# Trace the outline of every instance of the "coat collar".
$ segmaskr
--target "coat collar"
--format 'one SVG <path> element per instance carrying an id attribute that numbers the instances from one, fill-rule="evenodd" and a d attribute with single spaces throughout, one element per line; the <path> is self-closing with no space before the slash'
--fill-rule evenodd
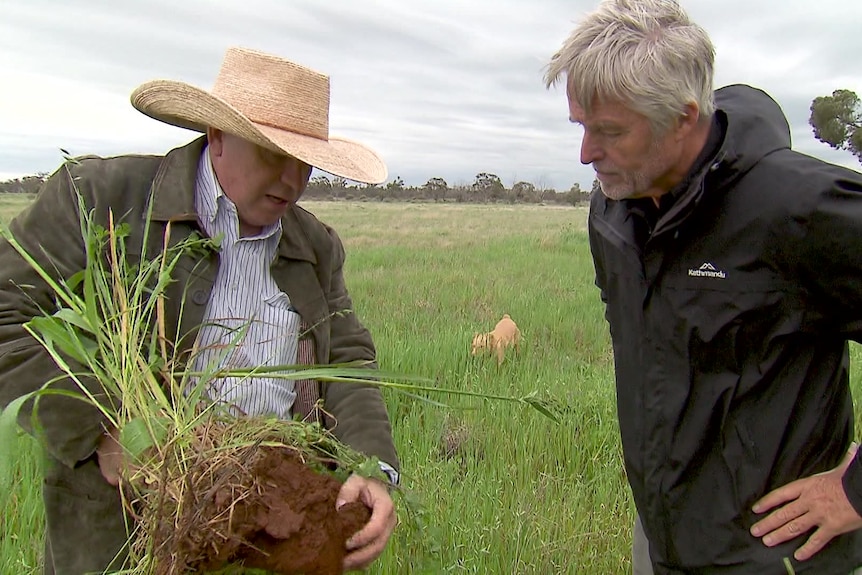
<path id="1" fill-rule="evenodd" d="M 169 151 L 161 163 L 152 184 L 151 191 L 153 205 L 152 220 L 158 222 L 186 222 L 193 223 L 200 228 L 199 219 L 194 203 L 195 183 L 200 156 L 206 143 L 206 137 L 201 137 L 186 145 Z M 278 250 L 279 257 L 308 261 L 316 265 L 317 259 L 307 235 L 296 213 L 297 209 L 293 205 L 282 219 L 282 235 Z"/>
<path id="2" fill-rule="evenodd" d="M 278 249 L 279 256 L 285 258 L 309 261 L 313 264 L 317 264 L 317 260 L 316 256 L 306 232 L 297 215 L 298 208 L 292 205 L 282 219 L 282 237 Z"/>

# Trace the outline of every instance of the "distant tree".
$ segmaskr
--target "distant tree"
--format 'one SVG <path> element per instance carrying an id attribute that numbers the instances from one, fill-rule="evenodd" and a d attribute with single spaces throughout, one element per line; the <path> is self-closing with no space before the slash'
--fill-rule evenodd
<path id="1" fill-rule="evenodd" d="M 862 163 L 862 106 L 856 93 L 849 90 L 840 89 L 834 91 L 831 96 L 823 96 L 815 98 L 811 105 L 809 122 L 812 127 L 816 138 L 834 148 L 850 151 Z"/>
<path id="2" fill-rule="evenodd" d="M 308 185 L 311 186 L 328 189 L 331 189 L 332 184 L 328 177 L 324 175 L 318 175 L 311 178 Z"/>
<path id="3" fill-rule="evenodd" d="M 387 190 L 402 190 L 404 187 L 404 181 L 400 176 L 396 176 L 392 181 L 388 182 L 385 186 Z"/>
<path id="4" fill-rule="evenodd" d="M 539 194 L 536 189 L 536 188 L 532 183 L 524 181 L 519 181 L 512 186 L 511 193 L 511 197 L 514 202 L 523 203 L 533 203 L 539 201 Z"/>
<path id="5" fill-rule="evenodd" d="M 590 192 L 581 189 L 579 183 L 575 182 L 566 193 L 566 203 L 576 206 L 580 204 L 589 202 Z"/>
<path id="6" fill-rule="evenodd" d="M 347 181 L 345 178 L 338 176 L 334 176 L 331 180 L 331 193 L 333 198 L 344 197 L 346 196 L 349 186 Z"/>
<path id="7" fill-rule="evenodd" d="M 463 182 L 455 183 L 451 188 L 451 198 L 460 203 L 464 203 L 476 200 L 473 198 L 474 192 L 472 184 L 470 184 Z"/>
<path id="8" fill-rule="evenodd" d="M 435 202 L 445 198 L 448 188 L 448 184 L 443 178 L 437 177 L 433 177 L 428 180 L 423 187 L 425 192 L 426 197 L 432 198 Z"/>
<path id="9" fill-rule="evenodd" d="M 378 198 L 380 190 L 376 185 L 358 182 L 354 187 L 355 193 L 355 198 L 361 201 L 373 200 Z"/>
<path id="10" fill-rule="evenodd" d="M 304 194 L 304 198 L 315 198 L 319 199 L 323 198 L 327 199 L 330 198 L 332 190 L 332 185 L 328 177 L 322 175 L 318 175 L 311 178 L 309 181 Z"/>
<path id="11" fill-rule="evenodd" d="M 474 192 L 480 201 L 486 201 L 490 199 L 499 199 L 504 195 L 505 189 L 500 178 L 496 174 L 486 173 L 483 172 L 476 175 L 472 188 Z"/>
<path id="12" fill-rule="evenodd" d="M 591 194 L 597 192 L 601 192 L 601 184 L 600 182 L 596 177 L 593 181 L 591 188 Z"/>
<path id="13" fill-rule="evenodd" d="M 36 194 L 40 190 L 43 183 L 48 178 L 49 174 L 45 172 L 39 172 L 35 175 L 31 175 L 0 182 L 0 193 L 13 193 Z"/>
<path id="14" fill-rule="evenodd" d="M 541 191 L 541 201 L 545 203 L 558 203 L 559 200 L 557 191 L 553 188 L 546 188 Z"/>
<path id="15" fill-rule="evenodd" d="M 550 183 L 548 181 L 548 177 L 545 174 L 539 175 L 535 183 L 536 188 L 541 195 L 544 191 L 551 187 Z"/>
<path id="16" fill-rule="evenodd" d="M 384 197 L 390 200 L 396 200 L 403 199 L 404 195 L 404 184 L 403 180 L 400 176 L 396 176 L 390 181 L 385 184 L 384 189 Z"/>

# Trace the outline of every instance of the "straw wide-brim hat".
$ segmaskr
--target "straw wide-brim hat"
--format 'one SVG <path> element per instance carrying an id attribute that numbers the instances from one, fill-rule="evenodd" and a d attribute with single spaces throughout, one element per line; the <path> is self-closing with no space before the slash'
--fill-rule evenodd
<path id="1" fill-rule="evenodd" d="M 387 168 L 379 155 L 363 144 L 329 135 L 329 116 L 330 88 L 329 77 L 282 58 L 256 51 L 242 48 L 228 48 L 213 89 L 209 92 L 183 82 L 170 80 L 155 80 L 144 83 L 133 91 L 130 102 L 136 109 L 153 118 L 172 125 L 203 132 L 209 127 L 233 134 L 270 150 L 295 157 L 325 172 L 363 183 L 376 184 L 387 180 Z"/>

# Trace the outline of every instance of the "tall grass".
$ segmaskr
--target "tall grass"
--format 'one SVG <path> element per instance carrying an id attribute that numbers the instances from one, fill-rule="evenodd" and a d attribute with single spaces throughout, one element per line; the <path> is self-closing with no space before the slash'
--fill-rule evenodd
<path id="1" fill-rule="evenodd" d="M 15 215 L 32 202 L 34 196 L 30 194 L 1 194 L 0 199 L 0 222 L 4 223 L 8 223 Z"/>
<path id="2" fill-rule="evenodd" d="M 42 563 L 44 519 L 41 495 L 41 461 L 35 440 L 28 436 L 21 434 L 13 440 L 15 445 L 11 451 L 17 455 L 10 464 L 13 481 L 3 483 L 12 487 L 9 491 L 0 490 L 0 551 L 0 574 L 42 574 Z"/>
<path id="3" fill-rule="evenodd" d="M 348 251 L 347 274 L 357 311 L 375 336 L 382 369 L 435 375 L 441 386 L 505 393 L 536 389 L 555 395 L 566 410 L 560 425 L 503 405 L 483 404 L 480 409 L 457 411 L 434 409 L 399 397 L 388 398 L 407 485 L 425 497 L 441 545 L 438 557 L 421 563 L 411 552 L 411 542 L 396 540 L 373 572 L 391 574 L 410 572 L 509 573 L 624 573 L 628 568 L 631 506 L 623 472 L 615 418 L 610 345 L 595 287 L 585 233 L 585 211 L 571 208 L 339 204 L 314 204 L 311 210 L 340 230 Z M 490 330 L 503 313 L 509 313 L 522 330 L 522 347 L 499 367 L 489 358 L 471 358 L 468 348 L 474 332 Z"/>
<path id="4" fill-rule="evenodd" d="M 382 369 L 435 377 L 438 385 L 493 394 L 519 395 L 536 389 L 554 394 L 564 409 L 560 425 L 537 414 L 508 404 L 471 399 L 455 400 L 460 409 L 436 408 L 398 394 L 385 393 L 402 462 L 405 484 L 425 501 L 427 530 L 421 539 L 401 529 L 370 573 L 392 575 L 409 573 L 544 574 L 620 574 L 630 572 L 632 505 L 622 466 L 615 411 L 612 359 L 584 231 L 586 211 L 574 208 L 306 202 L 302 204 L 338 230 L 347 247 L 346 277 L 359 318 L 373 331 Z M 17 510 L 33 519 L 0 519 L 0 573 L 39 573 L 41 523 L 37 467 L 31 441 L 22 441 L 15 492 L 0 496 L 17 502 Z M 469 343 L 475 331 L 489 331 L 503 313 L 509 313 L 522 330 L 522 347 L 499 367 L 491 358 L 471 358 Z M 853 346 L 853 365 L 860 365 L 859 347 Z M 854 395 L 862 383 L 854 368 Z"/>

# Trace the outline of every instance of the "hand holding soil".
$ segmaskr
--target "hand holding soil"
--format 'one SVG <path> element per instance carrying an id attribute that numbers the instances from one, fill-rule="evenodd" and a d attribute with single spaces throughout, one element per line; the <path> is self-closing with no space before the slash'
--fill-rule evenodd
<path id="1" fill-rule="evenodd" d="M 353 502 L 359 502 L 371 510 L 371 516 L 367 524 L 346 541 L 346 546 L 349 553 L 344 559 L 344 571 L 363 569 L 371 564 L 383 551 L 397 523 L 395 508 L 386 486 L 380 481 L 352 474 L 341 488 L 335 505 L 340 511 L 344 506 Z"/>

